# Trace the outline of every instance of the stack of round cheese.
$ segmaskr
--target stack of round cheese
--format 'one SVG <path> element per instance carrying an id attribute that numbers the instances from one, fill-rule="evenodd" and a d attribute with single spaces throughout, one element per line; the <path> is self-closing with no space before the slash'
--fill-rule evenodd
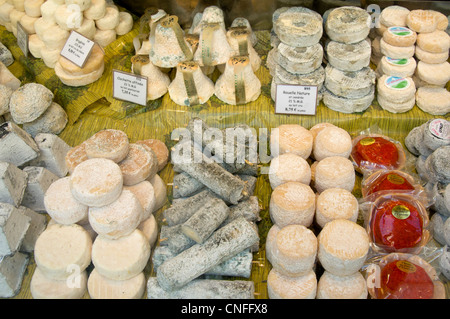
<path id="1" fill-rule="evenodd" d="M 272 75 L 271 94 L 272 99 L 276 101 L 276 89 L 277 85 L 292 85 L 317 86 L 318 90 L 318 103 L 321 98 L 321 92 L 325 76 L 324 68 L 322 67 L 323 47 L 319 42 L 323 33 L 323 21 L 321 16 L 317 13 L 307 8 L 301 7 L 284 7 L 275 11 L 273 15 L 274 35 L 277 39 L 277 45 L 271 51 L 270 60 L 268 57 L 268 66 Z"/>
<path id="2" fill-rule="evenodd" d="M 356 7 L 344 6 L 330 11 L 325 22 L 325 28 L 329 41 L 326 45 L 326 56 L 329 63 L 325 70 L 325 81 L 324 85 L 326 89 L 323 94 L 323 102 L 329 108 L 338 112 L 347 113 L 361 112 L 365 110 L 370 106 L 374 97 L 375 87 L 375 74 L 370 67 L 371 49 L 370 40 L 367 39 L 370 29 L 370 17 L 366 10 Z"/>
<path id="3" fill-rule="evenodd" d="M 272 267 L 267 279 L 267 284 L 268 294 L 270 299 L 314 299 L 316 295 L 317 285 L 317 281 L 314 269 L 316 260 L 318 245 L 317 239 L 313 232 L 305 226 L 299 225 L 292 225 L 281 227 L 275 224 L 271 228 L 268 233 L 266 241 L 266 256 Z"/>
<path id="4" fill-rule="evenodd" d="M 23 129 L 33 137 L 40 133 L 46 133 L 59 134 L 65 127 L 68 121 L 68 117 L 64 109 L 53 100 L 54 96 L 52 92 L 43 85 L 36 83 L 26 83 L 11 93 L 9 100 L 9 112 L 13 121 L 17 124 L 21 124 Z"/>
<path id="5" fill-rule="evenodd" d="M 365 229 L 354 222 L 346 219 L 335 219 L 325 224 L 318 236 L 318 260 L 325 270 L 318 282 L 317 297 L 320 298 L 340 299 L 347 298 L 367 298 L 367 285 L 362 283 L 361 276 L 359 272 L 366 260 L 369 250 L 369 237 Z"/>
<path id="6" fill-rule="evenodd" d="M 108 3 L 104 0 L 68 0 L 64 1 L 58 0 L 25 0 L 31 3 L 36 12 L 39 11 L 39 16 L 36 16 L 33 22 L 33 28 L 29 41 L 29 46 L 31 54 L 37 58 L 42 58 L 45 64 L 50 68 L 54 68 L 59 58 L 59 54 L 70 34 L 72 30 L 77 32 L 89 39 L 94 41 L 102 47 L 106 46 L 116 39 L 117 35 L 122 35 L 127 33 L 133 28 L 133 19 L 130 13 L 126 12 L 120 12 L 117 6 Z"/>
<path id="7" fill-rule="evenodd" d="M 70 175 L 62 178 L 51 184 L 45 195 L 44 201 L 46 209 L 53 222 L 60 227 L 76 227 L 88 229 L 92 232 L 92 240 L 89 255 L 95 269 L 86 275 L 85 284 L 91 298 L 99 299 L 116 298 L 141 298 L 145 289 L 145 279 L 143 272 L 149 258 L 152 245 L 157 241 L 157 224 L 153 213 L 162 206 L 160 201 L 165 199 L 165 187 L 156 180 L 157 172 L 164 167 L 167 162 L 168 150 L 155 140 L 151 139 L 130 143 L 128 137 L 123 131 L 112 129 L 104 129 L 94 134 L 80 145 L 67 153 L 66 162 L 70 169 Z M 63 294 L 59 296 L 47 296 L 54 298 L 64 298 Z M 50 255 L 52 251 L 44 251 L 43 255 Z M 55 287 L 56 283 L 50 283 L 46 287 Z M 48 294 L 44 289 L 39 296 Z"/>
<path id="8" fill-rule="evenodd" d="M 413 78 L 417 88 L 416 97 L 416 105 L 425 112 L 434 115 L 444 115 L 450 111 L 450 94 L 445 87 L 450 78 L 450 65 L 447 61 L 449 56 L 450 42 L 450 37 L 445 31 L 448 25 L 448 21 L 444 15 L 436 11 L 430 10 L 413 10 L 408 16 L 407 22 L 409 27 L 417 32 L 417 39 L 415 49 L 415 56 L 418 61 L 417 66 Z"/>

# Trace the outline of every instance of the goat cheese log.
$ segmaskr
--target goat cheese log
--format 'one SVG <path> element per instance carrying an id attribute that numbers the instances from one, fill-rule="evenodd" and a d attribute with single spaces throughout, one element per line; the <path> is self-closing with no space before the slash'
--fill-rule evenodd
<path id="1" fill-rule="evenodd" d="M 247 221 L 243 218 L 238 218 L 216 231 L 202 244 L 196 244 L 173 258 L 166 261 L 158 268 L 157 277 L 158 282 L 164 290 L 171 291 L 182 287 L 220 263 L 253 245 L 255 243 L 259 241 L 259 236 L 252 224 Z"/>

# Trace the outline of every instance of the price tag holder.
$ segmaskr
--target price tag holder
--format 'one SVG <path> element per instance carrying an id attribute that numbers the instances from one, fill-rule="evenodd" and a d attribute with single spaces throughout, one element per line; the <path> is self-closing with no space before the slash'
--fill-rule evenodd
<path id="1" fill-rule="evenodd" d="M 87 38 L 75 31 L 71 31 L 71 32 L 63 48 L 60 53 L 60 55 L 66 58 L 76 65 L 82 68 L 90 54 L 95 43 L 91 40 Z"/>
<path id="2" fill-rule="evenodd" d="M 29 44 L 29 35 L 25 29 L 23 27 L 20 22 L 17 22 L 17 43 L 19 47 L 22 51 L 24 53 L 25 57 L 28 57 L 29 49 L 28 42 Z"/>
<path id="3" fill-rule="evenodd" d="M 276 89 L 275 108 L 275 113 L 279 114 L 302 115 L 316 115 L 317 100 L 318 90 L 317 86 L 307 86 L 289 85 L 279 84 Z"/>
<path id="4" fill-rule="evenodd" d="M 147 87 L 148 79 L 146 76 L 142 76 L 117 70 L 113 70 L 113 97 L 117 99 L 134 103 L 144 106 L 146 106 L 147 102 Z"/>

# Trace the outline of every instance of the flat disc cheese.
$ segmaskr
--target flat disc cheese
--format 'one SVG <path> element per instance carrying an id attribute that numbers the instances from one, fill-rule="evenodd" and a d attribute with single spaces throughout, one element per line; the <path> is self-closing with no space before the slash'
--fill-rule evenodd
<path id="1" fill-rule="evenodd" d="M 304 184 L 309 185 L 311 178 L 311 170 L 309 165 L 307 161 L 302 157 L 298 155 L 291 153 L 286 153 L 278 156 L 272 159 L 270 164 L 269 173 L 269 179 L 272 189 L 276 188 L 279 185 L 288 181 L 292 181 L 299 182 Z"/>
<path id="2" fill-rule="evenodd" d="M 104 51 L 99 45 L 95 44 L 92 49 L 92 50 L 83 67 L 83 68 L 78 66 L 69 60 L 62 56 L 58 59 L 59 64 L 64 71 L 70 74 L 74 75 L 78 75 L 87 74 L 92 72 L 101 68 L 104 62 Z"/>
<path id="3" fill-rule="evenodd" d="M 389 76 L 404 77 L 412 77 L 416 69 L 417 64 L 416 60 L 412 57 L 408 59 L 394 59 L 386 56 L 382 56 L 384 57 L 380 60 L 380 69 L 382 73 Z"/>
<path id="4" fill-rule="evenodd" d="M 72 273 L 70 266 L 78 266 L 78 270 L 81 272 L 87 268 L 91 261 L 91 257 L 92 241 L 90 236 L 87 231 L 77 224 L 66 225 L 54 224 L 46 228 L 40 235 L 36 241 L 34 251 L 34 255 L 37 267 L 49 278 L 60 280 L 68 278 Z"/>
<path id="5" fill-rule="evenodd" d="M 437 21 L 436 17 L 431 10 L 416 9 L 411 11 L 406 18 L 406 23 L 409 28 L 414 31 L 420 33 L 427 33 L 435 31 L 437 27 Z"/>
<path id="6" fill-rule="evenodd" d="M 54 67 L 55 73 L 61 81 L 64 84 L 68 86 L 77 87 L 84 86 L 92 83 L 96 81 L 103 75 L 104 69 L 104 65 L 103 60 L 100 67 L 90 73 L 78 75 L 72 75 L 63 70 L 59 62 L 58 63 L 59 57 L 58 55 Z"/>
<path id="7" fill-rule="evenodd" d="M 319 245 L 318 252 L 318 259 L 325 270 L 335 275 L 340 276 L 350 275 L 360 270 L 366 259 L 369 249 L 369 237 L 365 229 L 356 223 L 345 219 L 337 219 L 327 223 L 322 229 L 318 236 Z"/>
<path id="8" fill-rule="evenodd" d="M 348 98 L 361 98 L 371 93 L 374 83 L 375 85 L 376 76 L 374 71 L 369 67 L 365 67 L 360 70 L 354 72 L 346 71 L 342 71 L 329 65 L 327 65 L 325 69 L 326 74 L 324 83 L 326 88 L 334 94 L 340 96 Z"/>
<path id="9" fill-rule="evenodd" d="M 325 158 L 318 162 L 315 168 L 314 179 L 314 186 L 317 192 L 320 193 L 329 188 L 342 188 L 352 192 L 355 184 L 355 171 L 352 162 L 347 158 L 340 156 L 331 156 Z"/>
<path id="10" fill-rule="evenodd" d="M 49 278 L 37 267 L 36 267 L 30 281 L 30 291 L 33 299 L 81 299 L 87 290 L 87 271 L 82 272 L 71 280 L 57 280 Z"/>
<path id="11" fill-rule="evenodd" d="M 327 222 L 337 219 L 346 219 L 355 222 L 357 221 L 359 210 L 359 204 L 357 199 L 350 191 L 340 188 L 330 188 L 325 190 L 317 196 L 315 219 L 318 225 L 323 228 Z"/>
<path id="12" fill-rule="evenodd" d="M 268 275 L 267 279 L 267 283 L 268 295 L 270 299 L 315 299 L 316 294 L 317 290 L 317 278 L 315 272 L 312 270 L 306 275 L 303 276 L 293 277 L 284 276 L 274 269 L 271 269 Z"/>
<path id="13" fill-rule="evenodd" d="M 323 24 L 322 18 L 319 14 L 307 8 L 301 7 L 291 7 L 279 15 L 279 16 L 274 25 L 274 30 L 281 41 L 288 45 L 299 47 L 311 46 L 318 43 L 322 35 L 323 31 L 322 22 Z"/>
<path id="14" fill-rule="evenodd" d="M 430 64 L 438 64 L 443 63 L 447 61 L 449 57 L 449 52 L 435 53 L 428 52 L 423 50 L 418 46 L 416 46 L 415 52 L 415 56 L 417 59 Z"/>
<path id="15" fill-rule="evenodd" d="M 116 239 L 110 239 L 100 236 L 96 238 L 92 246 L 92 261 L 99 274 L 112 280 L 127 280 L 132 278 L 142 272 L 147 264 L 150 254 L 150 245 L 147 239 L 141 231 L 137 229 L 130 234 Z"/>
<path id="16" fill-rule="evenodd" d="M 326 46 L 327 58 L 331 66 L 338 69 L 345 71 L 358 71 L 365 67 L 368 67 L 370 63 L 371 52 L 371 45 L 365 40 L 355 43 L 351 44 L 343 43 L 335 41 L 329 41 Z"/>
<path id="17" fill-rule="evenodd" d="M 385 38 L 381 38 L 380 41 L 380 50 L 383 55 L 393 58 L 398 59 L 409 58 L 414 56 L 415 50 L 415 45 L 408 46 L 402 47 L 398 46 L 394 46 L 388 43 L 383 39 Z"/>
<path id="18" fill-rule="evenodd" d="M 322 44 L 318 43 L 314 45 L 305 47 L 295 47 L 289 46 L 283 43 L 280 43 L 277 49 L 277 55 L 278 63 L 285 69 L 290 73 L 299 74 L 306 74 L 314 71 L 321 65 L 323 56 L 323 49 Z"/>
<path id="19" fill-rule="evenodd" d="M 417 64 L 416 75 L 422 80 L 428 83 L 436 85 L 443 86 L 450 80 L 450 63 L 448 61 L 438 64 L 432 64 L 426 63 L 420 60 Z"/>
<path id="20" fill-rule="evenodd" d="M 105 14 L 102 18 L 95 20 L 96 25 L 98 29 L 103 30 L 112 30 L 116 28 L 120 21 L 120 17 L 118 8 L 116 6 L 112 5 L 113 6 L 107 6 L 106 9 Z"/>
<path id="21" fill-rule="evenodd" d="M 134 24 L 133 18 L 130 13 L 123 11 L 119 13 L 119 22 L 115 28 L 116 34 L 120 36 L 125 34 L 129 32 L 133 27 L 133 22 Z"/>
<path id="22" fill-rule="evenodd" d="M 418 36 L 416 32 L 407 28 L 407 27 L 394 26 L 388 28 L 383 34 L 383 40 L 388 44 L 394 46 L 405 47 L 409 47 L 414 45 Z"/>
<path id="23" fill-rule="evenodd" d="M 371 18 L 367 11 L 359 7 L 347 6 L 343 6 L 334 9 L 330 12 L 325 23 L 325 30 L 329 38 L 332 40 L 345 43 L 356 43 L 366 39 L 370 31 Z"/>
<path id="24" fill-rule="evenodd" d="M 148 146 L 155 154 L 157 158 L 158 162 L 158 172 L 162 170 L 166 165 L 168 161 L 169 157 L 169 151 L 165 143 L 160 140 L 156 139 L 147 139 L 143 140 L 139 140 L 135 142 L 138 144 L 142 144 Z"/>
<path id="25" fill-rule="evenodd" d="M 275 224 L 270 229 L 267 236 L 266 245 L 266 256 L 273 268 L 285 276 L 294 277 L 305 275 L 314 267 L 316 259 L 318 242 L 316 237 L 312 231 L 303 225 L 289 225 L 281 228 Z"/>
<path id="26" fill-rule="evenodd" d="M 383 9 L 379 17 L 380 23 L 387 27 L 396 26 L 406 26 L 406 18 L 407 16 L 410 12 L 410 10 L 404 7 L 396 5 L 392 5 Z"/>
<path id="27" fill-rule="evenodd" d="M 448 92 L 446 88 L 426 87 L 420 87 L 416 93 L 416 103 L 419 108 L 425 112 L 434 115 L 444 115 L 450 112 L 450 92 Z"/>
<path id="28" fill-rule="evenodd" d="M 85 149 L 86 153 L 89 158 L 106 158 L 111 160 L 117 163 L 121 161 L 125 158 L 128 153 L 129 147 L 129 142 L 128 137 L 126 133 L 120 130 L 112 129 L 103 129 L 93 135 L 85 141 Z"/>
<path id="29" fill-rule="evenodd" d="M 428 52 L 433 53 L 444 53 L 449 51 L 450 45 L 450 36 L 445 31 L 439 30 L 429 33 L 422 33 L 417 36 L 417 46 L 421 49 Z"/>
<path id="30" fill-rule="evenodd" d="M 130 190 L 137 198 L 141 204 L 143 209 L 141 221 L 148 219 L 152 214 L 155 208 L 156 200 L 155 192 L 152 184 L 147 180 L 141 182 L 134 185 L 128 186 L 124 186 L 123 190 Z"/>
<path id="31" fill-rule="evenodd" d="M 127 235 L 134 231 L 141 221 L 143 214 L 143 207 L 135 194 L 129 190 L 124 189 L 116 200 L 109 204 L 101 207 L 89 207 L 89 222 L 93 229 L 100 235 L 106 238 L 112 239 L 116 239 Z"/>
<path id="32" fill-rule="evenodd" d="M 317 293 L 316 299 L 367 299 L 368 293 L 366 281 L 363 275 L 359 272 L 346 276 L 336 276 L 326 270 L 321 276 L 318 282 Z"/>
<path id="33" fill-rule="evenodd" d="M 89 296 L 93 299 L 141 299 L 144 293 L 146 285 L 146 280 L 144 275 L 142 272 L 135 276 L 126 280 L 112 280 L 100 275 L 96 269 L 94 268 L 91 272 L 87 281 L 87 285 Z"/>
<path id="34" fill-rule="evenodd" d="M 296 124 L 283 124 L 272 130 L 270 138 L 270 148 L 272 154 L 276 154 L 293 153 L 298 155 L 305 159 L 309 157 L 311 153 L 313 144 L 313 137 L 311 132 L 305 128 L 300 125 Z"/>
<path id="35" fill-rule="evenodd" d="M 408 111 L 412 109 L 416 103 L 415 98 L 414 96 L 409 99 L 405 100 L 401 102 L 394 102 L 387 98 L 382 95 L 378 95 L 377 100 L 380 106 L 385 110 L 392 113 L 403 113 Z"/>
<path id="36" fill-rule="evenodd" d="M 92 158 L 84 161 L 77 165 L 70 177 L 72 193 L 75 199 L 88 206 L 99 207 L 107 205 L 115 201 L 121 194 L 123 186 L 123 177 L 119 166 L 111 160 L 103 158 Z"/>
<path id="37" fill-rule="evenodd" d="M 78 164 L 88 159 L 85 149 L 85 143 L 82 143 L 78 145 L 71 148 L 66 154 L 65 159 L 65 163 L 67 167 L 69 174 L 73 174 L 73 171 Z"/>
<path id="38" fill-rule="evenodd" d="M 334 94 L 328 90 L 323 91 L 323 102 L 329 109 L 343 113 L 349 113 L 362 112 L 371 106 L 373 100 L 375 96 L 375 89 L 373 85 L 370 92 L 365 96 L 358 98 L 348 98 L 340 96 Z"/>
<path id="39" fill-rule="evenodd" d="M 131 143 L 126 157 L 118 163 L 120 168 L 122 172 L 124 185 L 134 185 L 143 181 L 150 177 L 152 175 L 154 176 L 157 172 L 158 168 L 158 164 L 156 156 L 153 151 L 149 151 L 142 145 L 135 143 Z"/>
<path id="40" fill-rule="evenodd" d="M 80 222 L 86 220 L 88 215 L 88 206 L 85 205 L 77 201 L 73 196 L 70 187 L 70 177 L 64 177 L 53 182 L 49 187 L 45 193 L 44 199 L 44 203 L 46 211 L 49 215 L 56 223 L 68 225 Z"/>
<path id="41" fill-rule="evenodd" d="M 384 75 L 377 81 L 377 90 L 378 96 L 383 96 L 386 100 L 397 103 L 400 103 L 408 101 L 414 96 L 416 91 L 415 84 L 411 77 L 401 77 Z"/>
<path id="42" fill-rule="evenodd" d="M 90 7 L 85 10 L 84 10 L 83 14 L 86 19 L 96 20 L 100 19 L 104 17 L 106 12 L 106 1 L 104 0 L 91 0 L 91 4 Z"/>
<path id="43" fill-rule="evenodd" d="M 310 186 L 296 182 L 287 182 L 276 187 L 272 192 L 269 206 L 270 216 L 273 222 L 281 227 L 292 224 L 300 224 L 308 227 L 312 224 L 315 208 L 315 195 Z"/>
<path id="44" fill-rule="evenodd" d="M 33 34 L 29 36 L 29 38 L 28 47 L 31 54 L 36 58 L 42 58 L 42 53 L 41 55 L 42 48 L 46 47 L 45 46 L 44 42 L 41 40 L 37 34 Z"/>
<path id="45" fill-rule="evenodd" d="M 40 8 L 41 6 L 44 2 L 44 0 L 25 0 L 24 3 L 24 9 L 27 15 L 31 17 L 39 17 L 41 16 L 41 12 Z"/>

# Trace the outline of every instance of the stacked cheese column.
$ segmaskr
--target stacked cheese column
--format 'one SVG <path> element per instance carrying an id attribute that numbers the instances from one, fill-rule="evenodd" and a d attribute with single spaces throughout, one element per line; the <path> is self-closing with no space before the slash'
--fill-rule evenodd
<path id="1" fill-rule="evenodd" d="M 329 108 L 338 112 L 347 113 L 362 112 L 370 106 L 374 98 L 375 74 L 369 66 L 371 54 L 371 46 L 368 37 L 370 29 L 370 15 L 364 10 L 357 7 L 340 7 L 330 11 L 325 22 L 325 27 L 326 33 L 330 40 L 326 45 L 326 54 L 328 62 L 325 71 L 325 90 L 323 96 L 323 102 Z"/>
<path id="2" fill-rule="evenodd" d="M 319 42 L 323 33 L 323 21 L 321 16 L 317 13 L 309 9 L 301 7 L 284 7 L 275 11 L 272 18 L 273 24 L 272 42 L 274 47 L 270 52 L 268 58 L 267 65 L 272 76 L 271 95 L 272 99 L 276 101 L 276 88 L 278 84 L 293 85 L 317 86 L 318 92 L 318 102 L 320 102 L 325 74 L 322 64 L 323 48 Z"/>
<path id="3" fill-rule="evenodd" d="M 40 4 L 36 8 L 40 14 L 34 21 L 34 33 L 29 39 L 29 43 L 30 51 L 34 57 L 43 59 L 44 63 L 50 68 L 54 68 L 59 56 L 59 54 L 71 32 L 73 30 L 96 42 L 103 48 L 116 39 L 117 35 L 121 35 L 131 31 L 133 24 L 133 20 L 131 15 L 126 12 L 120 12 L 116 5 L 108 4 L 103 0 L 83 1 L 46 0 L 46 1 L 41 0 Z M 28 1 L 38 1 L 36 0 L 26 0 L 25 3 Z"/>
<path id="4" fill-rule="evenodd" d="M 368 240 L 364 229 L 356 224 L 358 213 L 358 201 L 352 193 L 355 183 L 355 170 L 348 157 L 352 149 L 351 137 L 346 131 L 330 123 L 319 123 L 308 130 L 300 125 L 282 125 L 272 130 L 270 145 L 272 154 L 278 154 L 270 161 L 269 178 L 273 190 L 270 201 L 270 214 L 273 225 L 268 234 L 266 244 L 266 256 L 273 267 L 268 276 L 268 292 L 270 298 L 367 298 L 367 290 L 364 279 L 358 271 L 365 259 L 368 248 Z M 331 266 L 334 262 L 342 264 L 348 251 L 355 255 L 348 262 L 348 269 Z M 315 263 L 318 259 L 326 271 L 318 281 L 315 272 Z M 336 236 L 348 237 L 339 243 L 333 243 L 327 236 Z M 325 233 L 317 238 L 310 229 L 314 225 Z M 347 252 L 341 255 L 335 251 L 333 245 L 340 245 L 339 249 Z M 307 164 L 309 160 L 313 161 L 312 165 Z M 335 227 L 341 230 L 329 230 Z M 336 234 L 342 231 L 341 235 Z"/>
<path id="5" fill-rule="evenodd" d="M 417 87 L 416 98 L 416 103 L 419 108 L 425 112 L 434 115 L 444 115 L 450 111 L 450 94 L 446 88 L 447 83 L 450 79 L 450 65 L 447 60 L 448 60 L 450 44 L 450 37 L 445 31 L 448 25 L 448 21 L 445 15 L 436 11 L 428 10 L 412 10 L 406 20 L 408 27 L 417 32 L 417 38 L 415 54 L 417 61 L 417 67 L 413 79 Z"/>
<path id="6" fill-rule="evenodd" d="M 12 31 L 14 35 L 17 36 L 17 25 L 18 21 L 29 35 L 35 34 L 34 22 L 41 16 L 40 7 L 44 0 L 18 0 L 14 1 L 4 1 L 0 8 L 0 24 L 4 25 L 8 31 Z"/>
<path id="7" fill-rule="evenodd" d="M 120 130 L 105 129 L 95 134 L 86 141 L 67 152 L 65 160 L 70 175 L 59 179 L 52 183 L 45 194 L 44 203 L 47 211 L 53 222 L 39 238 L 35 256 L 37 267 L 31 281 L 30 288 L 34 298 L 81 298 L 87 290 L 91 298 L 141 298 L 145 288 L 145 278 L 143 272 L 150 255 L 151 245 L 155 242 L 157 234 L 157 225 L 152 213 L 164 203 L 165 193 L 154 181 L 161 166 L 164 167 L 167 160 L 156 156 L 162 154 L 160 144 L 154 148 L 154 140 L 145 140 L 134 143 L 130 143 L 126 134 Z M 56 263 L 50 264 L 54 251 L 65 251 L 64 256 L 56 259 Z M 92 260 L 94 268 L 89 274 L 86 269 Z M 67 272 L 76 271 L 70 282 Z"/>
<path id="8" fill-rule="evenodd" d="M 415 104 L 415 93 L 416 89 L 413 81 L 412 76 L 416 68 L 416 62 L 414 58 L 415 46 L 417 35 L 415 31 L 408 28 L 406 24 L 406 18 L 410 11 L 408 9 L 398 6 L 390 6 L 382 10 L 380 17 L 380 25 L 379 32 L 383 34 L 380 39 L 380 51 L 382 55 L 380 62 L 377 69 L 378 82 L 377 87 L 377 101 L 382 108 L 392 113 L 401 113 L 406 112 L 413 108 Z"/>

